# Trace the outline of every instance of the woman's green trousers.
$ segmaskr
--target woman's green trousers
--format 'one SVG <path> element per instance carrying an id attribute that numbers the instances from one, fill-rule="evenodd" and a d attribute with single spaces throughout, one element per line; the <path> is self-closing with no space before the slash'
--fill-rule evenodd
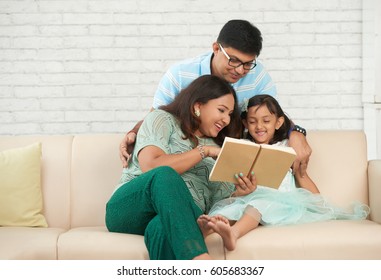
<path id="1" fill-rule="evenodd" d="M 202 213 L 201 209 L 195 204 L 186 184 L 180 175 L 173 169 L 166 166 L 162 166 L 145 173 L 118 188 L 107 203 L 106 210 L 106 225 L 109 231 L 114 232 L 144 235 L 144 239 L 148 250 L 150 259 L 160 260 L 177 259 L 188 260 L 207 252 L 203 236 L 199 228 L 196 220 Z"/>

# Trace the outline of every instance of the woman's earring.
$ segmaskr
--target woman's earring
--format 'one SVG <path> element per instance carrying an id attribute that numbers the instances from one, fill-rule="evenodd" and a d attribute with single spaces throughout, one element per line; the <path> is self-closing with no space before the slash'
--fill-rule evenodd
<path id="1" fill-rule="evenodd" d="M 197 110 L 194 111 L 196 112 L 194 112 L 197 117 L 200 117 L 200 112 L 197 108 Z"/>

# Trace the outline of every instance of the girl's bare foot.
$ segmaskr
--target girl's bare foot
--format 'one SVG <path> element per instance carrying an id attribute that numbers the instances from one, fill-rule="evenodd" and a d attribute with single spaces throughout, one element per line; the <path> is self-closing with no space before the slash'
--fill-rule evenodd
<path id="1" fill-rule="evenodd" d="M 214 216 L 210 222 L 208 222 L 208 226 L 211 228 L 222 237 L 224 245 L 226 249 L 231 251 L 235 249 L 238 236 L 230 225 L 229 221 L 225 218 L 221 216 Z"/>
<path id="2" fill-rule="evenodd" d="M 207 224 L 213 219 L 207 215 L 201 215 L 197 220 L 197 222 L 202 233 L 204 237 L 204 238 L 210 234 L 214 232 L 213 229 Z"/>
<path id="3" fill-rule="evenodd" d="M 230 251 L 235 249 L 236 243 L 238 236 L 234 231 L 230 225 L 229 220 L 222 216 L 218 215 L 211 217 L 207 215 L 201 215 L 197 220 L 197 222 L 204 237 L 205 237 L 214 232 L 220 235 L 223 240 L 224 246 Z"/>

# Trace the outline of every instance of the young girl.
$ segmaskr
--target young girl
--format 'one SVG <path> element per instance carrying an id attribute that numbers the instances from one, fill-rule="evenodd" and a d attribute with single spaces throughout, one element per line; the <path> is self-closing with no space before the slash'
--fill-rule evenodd
<path id="1" fill-rule="evenodd" d="M 352 212 L 347 212 L 328 203 L 320 194 L 316 185 L 307 174 L 302 178 L 298 171 L 294 176 L 290 169 L 278 190 L 263 186 L 258 186 L 254 192 L 242 197 L 233 197 L 217 202 L 212 208 L 208 215 L 199 216 L 198 222 L 205 236 L 213 232 L 220 234 L 227 249 L 234 251 L 237 239 L 256 227 L 260 224 L 265 225 L 279 225 L 296 224 L 334 219 L 365 219 L 369 213 L 369 206 L 357 203 Z M 268 95 L 258 95 L 251 98 L 248 103 L 247 108 L 241 115 L 243 123 L 248 132 L 247 139 L 262 144 L 287 145 L 287 136 L 292 124 L 281 108 L 276 99 Z M 238 177 L 238 183 L 243 179 Z"/>

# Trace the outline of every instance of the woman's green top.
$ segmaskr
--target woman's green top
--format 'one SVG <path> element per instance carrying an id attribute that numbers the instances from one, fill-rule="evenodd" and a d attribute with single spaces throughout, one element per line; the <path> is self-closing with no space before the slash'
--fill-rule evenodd
<path id="1" fill-rule="evenodd" d="M 123 169 L 123 173 L 117 188 L 123 184 L 133 179 L 142 174 L 139 164 L 137 156 L 141 149 L 148 146 L 155 146 L 161 149 L 167 154 L 180 154 L 191 150 L 195 148 L 189 139 L 183 140 L 184 136 L 177 120 L 173 115 L 163 110 L 158 109 L 149 113 L 144 120 L 139 130 L 135 146 L 128 168 Z M 192 195 L 195 202 L 204 213 L 208 213 L 212 205 L 222 199 L 229 197 L 235 189 L 234 185 L 230 183 L 220 182 L 213 182 L 209 181 L 209 175 L 215 161 L 211 157 L 206 157 L 187 171 L 181 174 Z M 204 145 L 209 145 L 218 146 L 211 138 L 199 138 L 199 144 Z"/>

